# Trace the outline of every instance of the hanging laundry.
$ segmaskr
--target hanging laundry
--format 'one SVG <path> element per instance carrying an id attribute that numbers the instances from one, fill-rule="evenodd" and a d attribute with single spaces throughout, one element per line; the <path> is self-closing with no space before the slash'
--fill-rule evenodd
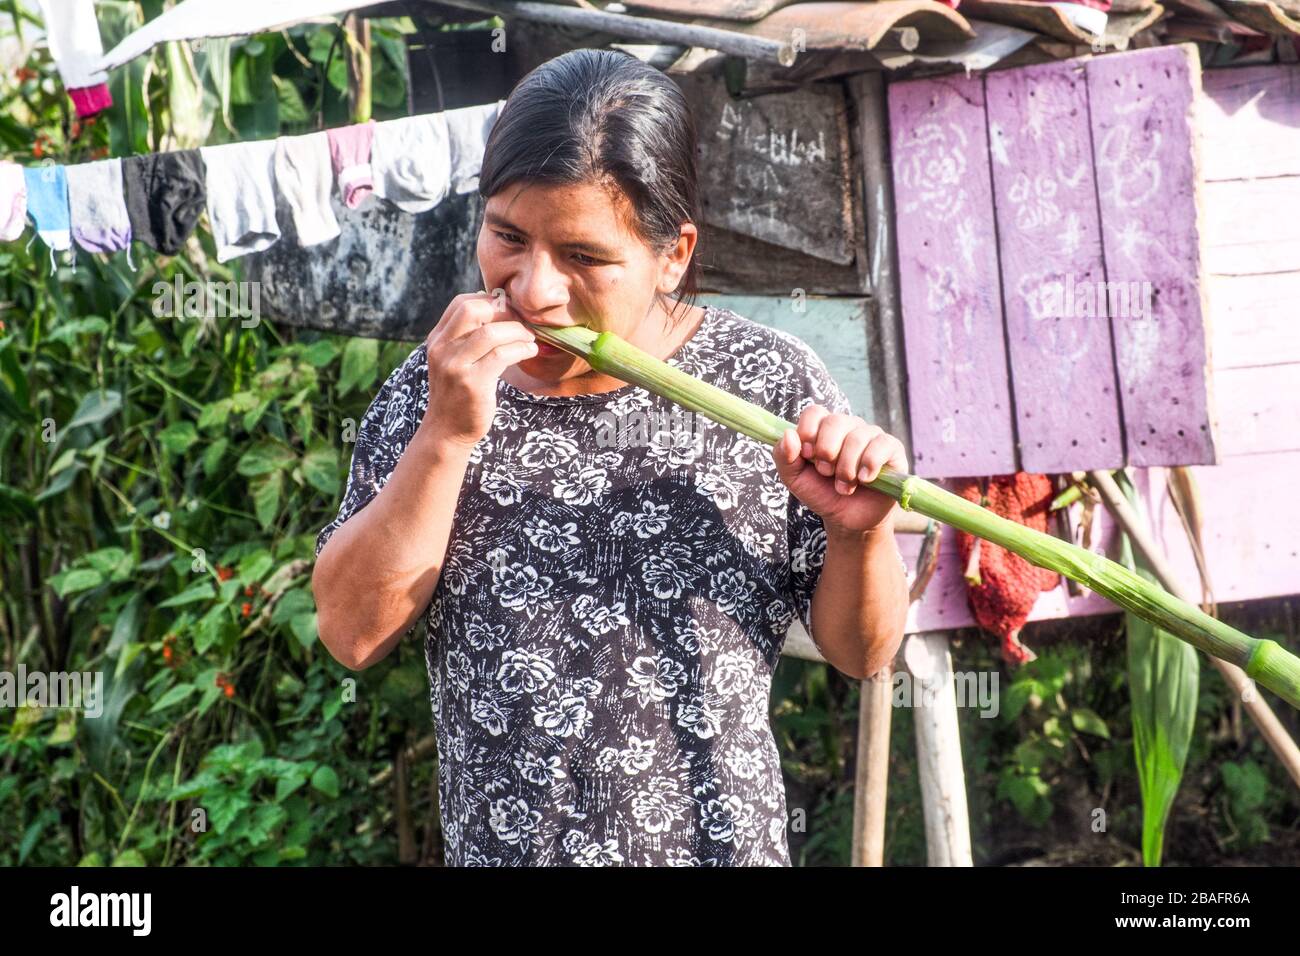
<path id="1" fill-rule="evenodd" d="M 122 166 L 126 202 L 133 238 L 143 242 L 164 255 L 176 255 L 194 229 L 205 204 L 205 176 L 204 161 L 198 149 L 185 150 L 124 158 Z"/>
<path id="2" fill-rule="evenodd" d="M 261 251 L 274 244 L 282 235 L 275 215 L 276 193 L 274 181 L 275 141 L 250 141 L 200 148 L 206 168 L 207 208 L 219 262 L 225 262 L 251 252 Z"/>
<path id="3" fill-rule="evenodd" d="M 26 224 L 27 206 L 26 184 L 23 168 L 17 164 L 0 160 L 0 241 L 15 241 L 21 236 Z"/>
<path id="4" fill-rule="evenodd" d="M 52 164 L 23 168 L 27 198 L 27 211 L 35 224 L 37 232 L 45 243 L 53 250 L 63 251 L 69 249 L 71 244 L 68 191 L 66 174 L 64 166 Z"/>
<path id="5" fill-rule="evenodd" d="M 282 137 L 276 141 L 274 168 L 277 189 L 289 208 L 300 245 L 307 247 L 337 237 L 341 230 L 330 202 L 334 177 L 327 135 L 323 131 L 306 135 Z"/>
<path id="6" fill-rule="evenodd" d="M 67 92 L 73 103 L 78 116 L 83 117 L 91 116 L 108 108 L 112 105 L 112 99 L 107 83 L 91 87 L 67 89 Z"/>
<path id="7" fill-rule="evenodd" d="M 415 214 L 430 210 L 449 193 L 451 164 L 448 130 L 444 113 L 434 113 L 375 123 L 371 162 L 375 195 L 388 200 L 404 211 Z"/>
<path id="8" fill-rule="evenodd" d="M 112 69 L 146 53 L 159 43 L 217 37 L 248 36 L 275 31 L 284 26 L 345 12 L 365 6 L 355 0 L 184 0 L 160 14 L 139 29 L 129 34 L 97 62 L 102 69 Z"/>
<path id="9" fill-rule="evenodd" d="M 107 85 L 107 72 L 98 64 L 104 52 L 92 0 L 39 0 L 45 23 L 49 50 L 79 116 L 90 116 L 110 106 L 112 102 Z"/>
<path id="10" fill-rule="evenodd" d="M 493 103 L 450 110 L 443 112 L 448 129 L 451 167 L 450 177 L 452 191 L 460 195 L 477 189 L 483 154 L 487 139 L 505 101 L 499 100 Z"/>
<path id="11" fill-rule="evenodd" d="M 114 158 L 67 167 L 67 175 L 72 237 L 80 247 L 90 252 L 110 253 L 129 248 L 132 236 L 130 220 L 126 204 L 121 159 Z"/>
<path id="12" fill-rule="evenodd" d="M 373 191 L 373 176 L 371 160 L 375 121 L 326 130 L 332 163 L 344 203 L 350 209 L 356 209 Z"/>

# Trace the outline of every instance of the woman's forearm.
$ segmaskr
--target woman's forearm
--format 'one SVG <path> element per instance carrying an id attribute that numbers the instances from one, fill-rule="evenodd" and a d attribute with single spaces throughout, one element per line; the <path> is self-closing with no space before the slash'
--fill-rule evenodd
<path id="1" fill-rule="evenodd" d="M 312 582 L 318 613 L 318 633 L 335 660 L 357 671 L 384 659 L 427 606 L 436 586 L 447 550 L 455 509 L 472 449 L 460 443 L 444 441 L 425 425 L 420 426 L 376 498 L 342 524 L 330 538 L 316 561 Z"/>
<path id="2" fill-rule="evenodd" d="M 827 528 L 828 544 L 820 579 L 812 600 L 810 614 L 814 640 L 823 656 L 840 671 L 860 680 L 877 673 L 894 658 L 902 639 L 909 605 L 909 589 L 906 575 L 898 557 L 898 550 L 891 526 L 874 532 L 841 534 Z"/>

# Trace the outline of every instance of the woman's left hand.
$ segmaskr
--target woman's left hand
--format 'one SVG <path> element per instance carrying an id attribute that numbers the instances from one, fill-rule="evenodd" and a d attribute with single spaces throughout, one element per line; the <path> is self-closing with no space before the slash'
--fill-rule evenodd
<path id="1" fill-rule="evenodd" d="M 906 473 L 909 469 L 904 448 L 900 440 L 859 417 L 834 413 L 815 403 L 804 410 L 795 429 L 788 430 L 772 450 L 779 477 L 794 496 L 821 517 L 828 531 L 865 532 L 888 526 L 898 505 L 893 498 L 881 492 L 858 486 L 876 479 L 884 466 Z"/>

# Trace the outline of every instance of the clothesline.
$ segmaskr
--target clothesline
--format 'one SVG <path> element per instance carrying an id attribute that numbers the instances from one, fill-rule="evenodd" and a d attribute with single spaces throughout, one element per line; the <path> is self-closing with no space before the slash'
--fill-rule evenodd
<path id="1" fill-rule="evenodd" d="M 38 0 L 45 22 L 49 50 L 79 116 L 85 118 L 113 105 L 107 82 L 108 72 L 144 54 L 161 43 L 230 36 L 250 36 L 307 21 L 318 21 L 366 6 L 358 0 L 234 0 L 184 0 L 126 36 L 116 47 L 104 55 L 93 0 Z"/>
<path id="2" fill-rule="evenodd" d="M 428 211 L 449 195 L 466 193 L 476 188 L 485 144 L 505 100 L 494 103 L 341 127 L 308 134 L 66 165 L 48 164 L 26 167 L 0 160 L 0 241 L 17 241 L 30 217 L 40 238 L 50 247 L 51 275 L 55 269 L 54 253 L 77 246 L 91 252 L 127 251 L 129 267 L 131 241 L 140 241 L 166 256 L 178 253 L 206 208 L 220 263 L 267 248 L 281 238 L 276 199 L 283 198 L 302 247 L 336 238 L 341 231 L 330 201 L 336 183 L 343 205 L 355 210 L 372 194 L 411 214 Z"/>

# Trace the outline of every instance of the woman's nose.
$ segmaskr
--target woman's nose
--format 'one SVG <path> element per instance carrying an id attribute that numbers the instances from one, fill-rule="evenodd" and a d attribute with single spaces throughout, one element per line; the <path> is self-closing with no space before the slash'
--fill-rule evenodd
<path id="1" fill-rule="evenodd" d="M 568 298 L 566 277 L 554 264 L 553 260 L 544 252 L 539 251 L 526 258 L 508 286 L 511 300 L 516 307 L 533 315 L 541 315 L 548 311 L 567 304 Z"/>

